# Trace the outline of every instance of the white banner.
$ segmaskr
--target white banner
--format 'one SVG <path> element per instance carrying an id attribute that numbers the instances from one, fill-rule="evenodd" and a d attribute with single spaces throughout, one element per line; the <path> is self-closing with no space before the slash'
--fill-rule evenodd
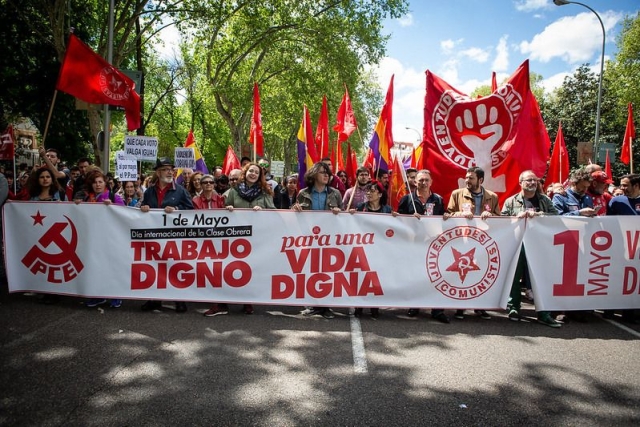
<path id="1" fill-rule="evenodd" d="M 521 244 L 526 222 L 508 218 L 481 220 L 399 217 L 389 215 L 316 212 L 224 210 L 178 211 L 168 215 L 159 209 L 145 214 L 134 208 L 89 204 L 13 202 L 4 206 L 5 251 L 10 292 L 49 292 L 94 297 L 232 302 L 288 305 L 429 307 L 494 309 L 506 306 L 514 269 L 514 256 Z"/>
<path id="2" fill-rule="evenodd" d="M 537 218 L 528 222 L 524 242 L 537 310 L 570 310 L 640 308 L 640 221 L 634 216 L 622 216 L 608 217 L 593 218 L 573 217 L 549 217 Z"/>
<path id="3" fill-rule="evenodd" d="M 122 151 L 117 151 L 116 154 L 116 176 L 122 181 L 137 181 L 137 161 L 135 156 L 129 155 Z"/>
<path id="4" fill-rule="evenodd" d="M 124 140 L 124 150 L 126 154 L 135 156 L 138 161 L 149 161 L 153 162 L 157 160 L 158 142 L 157 137 L 130 135 L 125 135 Z"/>
<path id="5" fill-rule="evenodd" d="M 191 147 L 176 147 L 174 154 L 174 167 L 180 169 L 188 168 L 195 169 L 195 161 L 196 163 L 195 154 L 195 150 Z"/>

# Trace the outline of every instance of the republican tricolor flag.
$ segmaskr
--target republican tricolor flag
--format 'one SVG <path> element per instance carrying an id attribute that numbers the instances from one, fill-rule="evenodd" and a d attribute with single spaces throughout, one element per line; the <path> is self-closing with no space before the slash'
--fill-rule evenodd
<path id="1" fill-rule="evenodd" d="M 391 154 L 390 150 L 393 146 L 392 121 L 393 88 L 394 76 L 392 75 L 383 106 L 371 140 L 369 144 L 377 164 L 377 170 L 381 169 L 389 172 L 391 163 Z"/>
<path id="2" fill-rule="evenodd" d="M 319 160 L 316 150 L 312 126 L 309 112 L 305 104 L 303 110 L 303 117 L 297 136 L 298 169 L 299 175 L 298 185 L 300 189 L 304 184 L 304 176 L 310 167 Z"/>

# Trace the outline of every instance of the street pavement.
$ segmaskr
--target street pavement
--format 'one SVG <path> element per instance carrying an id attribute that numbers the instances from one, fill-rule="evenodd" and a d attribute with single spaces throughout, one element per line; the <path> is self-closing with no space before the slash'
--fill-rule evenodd
<path id="1" fill-rule="evenodd" d="M 469 311 L 465 320 L 453 320 L 449 325 L 438 323 L 422 310 L 418 318 L 407 318 L 405 309 L 382 309 L 379 320 L 371 319 L 366 308 L 361 320 L 348 316 L 348 309 L 336 309 L 336 319 L 301 316 L 299 307 L 256 306 L 253 316 L 240 313 L 241 306 L 231 305 L 230 315 L 205 318 L 206 303 L 189 303 L 188 313 L 176 313 L 169 302 L 160 312 L 140 312 L 140 301 L 125 301 L 121 308 L 86 308 L 79 298 L 64 297 L 57 305 L 40 305 L 36 296 L 0 295 L 0 426 L 427 426 L 640 426 L 640 328 L 602 319 L 598 313 L 590 316 L 587 323 L 568 323 L 558 330 L 536 323 L 532 306 L 526 306 L 530 322 L 510 322 L 502 311 L 491 311 L 493 318 L 485 321 Z"/>

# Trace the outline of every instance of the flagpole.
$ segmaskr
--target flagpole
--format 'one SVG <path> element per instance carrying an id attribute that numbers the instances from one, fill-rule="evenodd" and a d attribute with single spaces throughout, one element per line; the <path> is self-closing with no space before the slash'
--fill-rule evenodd
<path id="1" fill-rule="evenodd" d="M 630 137 L 629 140 L 629 149 L 630 167 L 630 173 L 632 174 L 634 173 L 633 160 L 633 149 L 632 147 L 633 137 Z"/>
<path id="2" fill-rule="evenodd" d="M 110 150 L 110 114 L 109 105 L 105 103 L 104 110 L 103 130 L 104 142 L 104 149 L 103 156 L 104 154 L 103 170 L 105 173 L 109 172 L 110 164 L 109 160 Z M 111 65 L 113 61 L 113 41 L 114 19 L 114 0 L 110 0 L 109 5 L 108 37 L 107 40 L 107 60 Z"/>
<path id="3" fill-rule="evenodd" d="M 414 212 L 416 212 L 415 202 L 408 182 L 408 178 L 403 164 L 400 168 L 403 181 L 403 182 L 409 193 Z M 396 153 L 396 162 L 398 159 L 398 153 Z"/>
<path id="4" fill-rule="evenodd" d="M 45 141 L 47 136 L 53 109 L 56 101 L 58 90 L 54 90 L 54 94 L 52 100 L 48 114 L 46 122 L 41 145 L 44 147 L 45 145 Z M 14 176 L 15 178 L 15 174 L 14 172 Z"/>

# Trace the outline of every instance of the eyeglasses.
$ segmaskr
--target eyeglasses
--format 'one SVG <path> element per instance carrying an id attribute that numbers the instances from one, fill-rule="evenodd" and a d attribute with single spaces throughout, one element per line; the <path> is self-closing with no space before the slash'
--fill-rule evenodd
<path id="1" fill-rule="evenodd" d="M 238 181 L 238 178 L 229 178 L 229 179 L 230 182 L 234 182 Z"/>
<path id="2" fill-rule="evenodd" d="M 539 180 L 535 178 L 530 178 L 528 179 L 524 179 L 520 182 L 536 182 Z"/>
<path id="3" fill-rule="evenodd" d="M 201 181 L 199 182 L 203 185 L 211 185 L 215 183 L 212 181 Z"/>

